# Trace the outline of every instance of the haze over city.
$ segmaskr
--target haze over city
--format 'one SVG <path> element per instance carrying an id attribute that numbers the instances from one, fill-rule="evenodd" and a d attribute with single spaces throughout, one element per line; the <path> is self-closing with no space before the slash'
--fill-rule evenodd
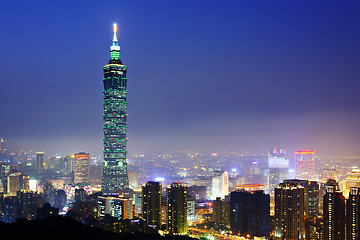
<path id="1" fill-rule="evenodd" d="M 128 98 L 128 149 L 129 153 L 184 151 L 215 152 L 249 152 L 266 153 L 274 146 L 282 146 L 293 152 L 297 149 L 316 149 L 320 155 L 340 155 L 359 154 L 360 131 L 359 96 L 360 17 L 358 1 L 315 1 L 309 6 L 310 1 L 250 1 L 184 1 L 133 1 L 77 2 L 17 1 L 0 3 L 0 15 L 2 42 L 0 46 L 0 71 L 1 75 L 0 104 L 2 112 L 0 120 L 0 136 L 6 140 L 9 149 L 17 150 L 21 148 L 28 150 L 65 154 L 82 150 L 93 153 L 102 153 L 102 66 L 108 59 L 107 51 L 110 43 L 112 22 L 116 22 L 119 27 L 118 36 L 122 57 L 129 67 Z"/>
<path id="2" fill-rule="evenodd" d="M 0 56 L 0 232 L 16 238 L 25 233 L 28 238 L 46 239 L 50 237 L 91 239 L 212 240 L 360 240 L 360 114 L 359 109 L 360 43 L 360 1 L 318 1 L 142 1 L 32 1 L 0 2 L 1 41 Z"/>

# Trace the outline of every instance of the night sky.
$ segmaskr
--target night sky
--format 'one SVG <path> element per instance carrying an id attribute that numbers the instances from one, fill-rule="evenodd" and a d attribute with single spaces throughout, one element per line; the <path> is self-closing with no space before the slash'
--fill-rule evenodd
<path id="1" fill-rule="evenodd" d="M 83 150 L 95 154 L 102 152 L 102 100 L 102 67 L 110 59 L 109 48 L 112 38 L 112 23 L 116 22 L 119 27 L 118 37 L 121 48 L 121 59 L 128 68 L 128 149 L 130 153 L 184 151 L 217 152 L 227 151 L 238 152 L 247 151 L 267 153 L 274 146 L 284 147 L 291 151 L 304 148 L 317 150 L 319 154 L 360 154 L 360 1 L 289 1 L 280 1 L 0 1 L 0 8 L 0 136 L 6 140 L 10 149 L 29 149 L 51 153 L 68 154 Z"/>

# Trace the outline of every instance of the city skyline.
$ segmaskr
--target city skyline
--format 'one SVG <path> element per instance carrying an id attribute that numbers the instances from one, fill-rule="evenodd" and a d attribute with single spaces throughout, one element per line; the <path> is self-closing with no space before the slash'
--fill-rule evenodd
<path id="1" fill-rule="evenodd" d="M 7 23 L 1 31 L 6 35 L 0 47 L 0 107 L 2 114 L 0 118 L 0 224 L 6 231 L 34 233 L 40 238 L 56 234 L 60 236 L 79 236 L 90 239 L 107 238 L 107 233 L 113 233 L 111 238 L 154 239 L 203 239 L 207 240 L 268 239 L 354 240 L 360 237 L 360 149 L 359 77 L 360 2 L 341 3 L 334 1 L 303 2 L 273 1 L 189 1 L 85 2 L 28 2 L 20 0 L 16 3 L 0 3 L 0 22 Z"/>
<path id="2" fill-rule="evenodd" d="M 249 151 L 266 153 L 275 146 L 285 147 L 290 152 L 300 149 L 315 149 L 320 154 L 360 154 L 357 146 L 360 141 L 360 134 L 357 90 L 360 86 L 357 77 L 359 73 L 358 63 L 359 17 L 354 9 L 359 9 L 359 3 L 320 2 L 312 3 L 309 9 L 309 2 L 249 3 L 230 1 L 220 5 L 215 2 L 178 5 L 174 3 L 158 2 L 154 4 L 142 2 L 142 8 L 133 3 L 120 4 L 109 2 L 124 9 L 122 14 L 104 4 L 88 3 L 29 3 L 25 2 L 21 4 L 1 3 L 1 8 L 5 10 L 0 19 L 6 23 L 2 31 L 5 37 L 1 48 L 0 67 L 1 77 L 0 104 L 3 114 L 0 120 L 0 137 L 4 138 L 9 148 L 66 154 L 84 151 L 96 156 L 102 153 L 101 84 L 101 66 L 107 61 L 105 52 L 109 44 L 111 24 L 116 21 L 119 26 L 119 39 L 128 66 L 132 69 L 129 99 L 129 152 L 162 152 L 181 151 L 222 152 Z M 26 13 L 30 10 L 38 17 L 32 18 Z M 26 58 L 26 64 L 19 64 L 19 58 Z M 16 12 L 19 17 L 8 21 Z"/>

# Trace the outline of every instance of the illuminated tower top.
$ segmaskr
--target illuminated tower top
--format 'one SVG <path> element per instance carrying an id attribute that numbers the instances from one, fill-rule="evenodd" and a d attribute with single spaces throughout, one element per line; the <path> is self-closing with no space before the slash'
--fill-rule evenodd
<path id="1" fill-rule="evenodd" d="M 113 25 L 113 31 L 114 33 L 112 46 L 110 46 L 111 61 L 119 61 L 121 62 L 119 58 L 120 56 L 120 46 L 118 45 L 117 34 L 117 25 L 115 22 Z"/>

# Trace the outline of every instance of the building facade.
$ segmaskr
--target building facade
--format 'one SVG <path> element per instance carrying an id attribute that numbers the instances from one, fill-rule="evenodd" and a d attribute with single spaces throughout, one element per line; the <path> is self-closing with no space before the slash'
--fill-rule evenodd
<path id="1" fill-rule="evenodd" d="M 315 174 L 315 151 L 301 150 L 303 151 L 296 151 L 295 154 L 295 171 L 297 178 L 302 179 L 312 179 L 316 177 Z"/>
<path id="2" fill-rule="evenodd" d="M 64 169 L 66 174 L 70 173 L 74 171 L 74 158 L 70 156 L 65 156 L 64 158 L 63 156 L 64 165 Z"/>
<path id="3" fill-rule="evenodd" d="M 346 239 L 349 240 L 356 240 L 360 239 L 360 189 L 358 188 L 351 188 L 349 193 L 349 197 L 346 201 Z"/>
<path id="4" fill-rule="evenodd" d="M 166 218 L 167 226 L 167 230 L 169 234 L 180 235 L 187 235 L 187 185 L 183 184 L 177 182 L 170 185 L 167 189 L 166 201 L 167 209 L 167 214 Z"/>
<path id="5" fill-rule="evenodd" d="M 270 195 L 266 194 L 262 191 L 258 191 L 250 192 L 243 190 L 238 190 L 230 193 L 230 228 L 233 234 L 239 234 L 243 236 L 249 235 L 253 237 L 268 237 L 270 232 Z"/>
<path id="6" fill-rule="evenodd" d="M 149 181 L 143 186 L 142 187 L 142 216 L 144 220 L 145 220 L 147 225 L 151 225 L 153 226 L 160 227 L 161 223 L 161 185 L 159 182 L 155 182 Z"/>
<path id="7" fill-rule="evenodd" d="M 287 157 L 286 158 L 286 153 L 285 149 L 280 149 L 274 148 L 268 156 L 269 179 L 269 191 L 268 191 L 270 194 L 274 194 L 274 190 L 277 185 L 289 177 L 288 171 L 289 169 L 289 161 Z"/>
<path id="8" fill-rule="evenodd" d="M 340 181 L 339 185 L 340 189 L 343 193 L 346 198 L 349 197 L 350 188 L 360 188 L 360 169 L 353 169 L 351 172 L 347 173 L 346 179 Z"/>
<path id="9" fill-rule="evenodd" d="M 45 157 L 44 152 L 37 152 L 36 155 L 36 161 L 38 173 L 40 173 L 44 170 L 45 164 Z"/>
<path id="10" fill-rule="evenodd" d="M 22 172 L 13 172 L 15 173 L 10 173 L 7 178 L 7 195 L 10 196 L 15 196 L 17 195 L 17 191 L 24 190 L 29 190 L 29 184 L 30 176 L 22 174 L 20 173 Z"/>
<path id="11" fill-rule="evenodd" d="M 229 193 L 229 175 L 227 171 L 222 171 L 224 172 L 214 172 L 213 174 L 211 188 L 211 199 L 215 199 L 218 197 L 225 199 L 225 195 L 226 197 Z"/>
<path id="12" fill-rule="evenodd" d="M 224 226 L 228 228 L 230 228 L 230 201 L 226 201 L 220 198 L 217 198 L 217 199 L 213 201 L 213 210 L 212 221 L 216 223 L 217 225 Z"/>
<path id="13" fill-rule="evenodd" d="M 126 159 L 127 153 L 126 144 L 127 146 L 127 104 L 126 100 L 127 96 L 127 80 L 126 76 L 127 72 L 127 66 L 123 65 L 120 59 L 120 47 L 116 36 L 117 28 L 116 24 L 114 24 L 114 32 L 113 43 L 110 49 L 111 58 L 108 64 L 103 67 L 104 75 L 103 81 L 104 87 L 103 93 L 104 97 L 103 108 L 104 106 L 104 112 L 103 116 L 104 124 L 103 128 L 104 132 L 104 137 L 103 141 L 104 145 L 104 162 L 103 169 L 102 190 L 105 195 L 116 195 L 124 191 L 128 190 L 129 186 L 127 167 Z"/>
<path id="14" fill-rule="evenodd" d="M 274 239 L 286 239 L 290 240 L 301 239 L 305 239 L 305 211 L 304 200 L 305 188 L 299 184 L 292 182 L 286 183 L 280 183 L 275 189 L 275 207 L 274 224 L 275 226 Z"/>
<path id="15" fill-rule="evenodd" d="M 311 220 L 314 220 L 319 214 L 319 186 L 318 182 L 314 181 L 309 181 L 308 184 L 307 199 L 308 197 L 308 213 L 307 217 Z"/>
<path id="16" fill-rule="evenodd" d="M 79 184 L 83 183 L 84 184 L 89 182 L 89 173 L 90 169 L 89 160 L 90 158 L 89 153 L 81 152 L 75 154 L 74 165 L 74 182 L 75 184 Z"/>
<path id="17" fill-rule="evenodd" d="M 326 193 L 323 197 L 323 220 L 324 224 L 323 235 L 324 240 L 336 240 L 345 239 L 345 198 L 342 194 L 342 192 L 337 189 L 337 186 L 333 185 L 327 185 L 326 188 Z"/>
<path id="18" fill-rule="evenodd" d="M 108 214 L 113 217 L 117 218 L 119 220 L 132 219 L 133 217 L 133 208 L 132 199 L 130 198 L 125 198 L 109 196 L 98 196 L 98 215 L 100 218 L 104 218 L 106 214 Z"/>

